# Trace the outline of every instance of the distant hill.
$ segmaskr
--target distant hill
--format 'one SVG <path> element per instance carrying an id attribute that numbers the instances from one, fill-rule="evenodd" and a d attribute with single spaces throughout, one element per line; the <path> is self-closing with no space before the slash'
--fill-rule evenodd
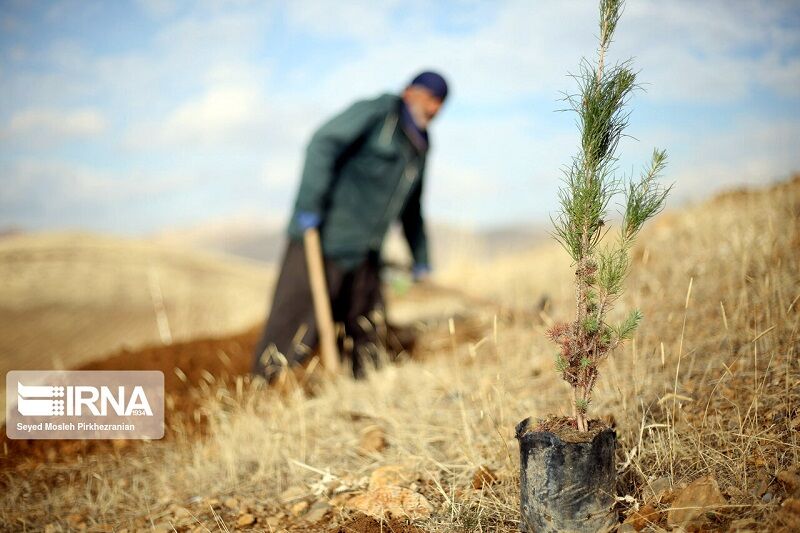
<path id="1" fill-rule="evenodd" d="M 279 260 L 285 239 L 282 224 L 251 219 L 233 218 L 229 220 L 207 222 L 193 226 L 178 228 L 170 228 L 157 232 L 150 237 L 158 244 L 218 252 L 266 263 L 274 263 Z"/>
<path id="2" fill-rule="evenodd" d="M 232 220 L 186 228 L 166 230 L 153 235 L 154 241 L 163 245 L 187 247 L 219 252 L 267 263 L 275 263 L 279 261 L 285 245 L 285 229 L 282 225 Z M 520 224 L 478 231 L 433 222 L 428 227 L 431 252 L 434 262 L 439 266 L 467 258 L 480 261 L 535 246 L 547 237 L 547 230 L 542 226 Z M 385 243 L 384 252 L 385 257 L 401 261 L 408 261 L 408 251 L 399 226 L 394 226 L 390 232 Z"/>
<path id="3" fill-rule="evenodd" d="M 0 239 L 24 233 L 24 231 L 22 228 L 15 226 L 8 226 L 6 227 L 0 227 Z"/>
<path id="4" fill-rule="evenodd" d="M 162 342 L 166 335 L 174 340 L 194 338 L 199 335 L 228 334 L 251 326 L 264 317 L 273 276 L 272 269 L 261 264 L 219 254 L 167 247 L 140 240 L 106 237 L 81 233 L 31 233 L 0 238 L 0 366 L 2 370 L 34 368 L 70 367 L 114 349 Z M 159 298 L 164 312 L 158 312 Z"/>

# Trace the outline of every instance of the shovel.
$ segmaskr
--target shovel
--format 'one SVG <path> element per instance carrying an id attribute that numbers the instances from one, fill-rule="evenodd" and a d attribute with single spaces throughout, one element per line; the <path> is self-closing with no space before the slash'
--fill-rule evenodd
<path id="1" fill-rule="evenodd" d="M 304 233 L 304 244 L 306 255 L 307 267 L 312 294 L 316 321 L 318 330 L 322 365 L 331 375 L 339 374 L 340 360 L 337 345 L 329 295 L 326 280 L 322 252 L 318 229 L 309 227 Z"/>

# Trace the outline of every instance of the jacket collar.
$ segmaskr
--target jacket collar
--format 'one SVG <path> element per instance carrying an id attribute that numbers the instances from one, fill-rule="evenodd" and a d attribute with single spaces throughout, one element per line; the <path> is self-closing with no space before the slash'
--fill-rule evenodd
<path id="1" fill-rule="evenodd" d="M 426 153 L 429 147 L 429 140 L 427 131 L 419 128 L 416 124 L 402 98 L 399 98 L 399 121 L 402 129 L 411 142 L 415 149 L 422 154 Z"/>

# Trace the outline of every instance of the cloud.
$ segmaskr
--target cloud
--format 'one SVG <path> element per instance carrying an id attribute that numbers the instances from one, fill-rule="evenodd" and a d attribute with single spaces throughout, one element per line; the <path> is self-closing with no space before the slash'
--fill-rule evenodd
<path id="1" fill-rule="evenodd" d="M 12 139 L 16 141 L 25 140 L 32 144 L 47 146 L 51 144 L 76 139 L 94 138 L 105 132 L 108 126 L 106 117 L 99 110 L 92 108 L 65 110 L 41 108 L 32 108 L 14 113 L 10 118 L 3 132 L 3 137 Z"/>
<path id="2" fill-rule="evenodd" d="M 261 84 L 239 83 L 212 83 L 198 96 L 186 99 L 170 109 L 161 120 L 144 122 L 133 126 L 126 135 L 125 143 L 128 148 L 143 151 L 149 151 L 179 147 L 197 152 L 211 150 L 259 151 L 267 155 L 285 152 L 298 152 L 310 130 L 319 117 L 313 114 L 313 109 L 300 102 L 267 92 Z"/>
<path id="3" fill-rule="evenodd" d="M 367 0 L 351 0 L 347 2 L 339 2 L 333 7 L 330 2 L 316 1 L 291 2 L 286 4 L 289 22 L 318 37 L 345 37 L 359 40 L 366 39 L 379 39 L 393 31 L 391 14 L 394 10 L 406 7 L 398 0 L 378 2 Z"/>
<path id="4" fill-rule="evenodd" d="M 267 190 L 273 194 L 285 194 L 290 190 L 294 190 L 299 183 L 303 165 L 302 154 L 298 152 L 295 154 L 275 154 L 267 158 L 262 166 L 260 178 L 260 182 Z"/>
<path id="5" fill-rule="evenodd" d="M 800 170 L 800 153 L 797 149 L 797 141 L 800 137 L 800 123 L 787 119 L 767 122 L 754 117 L 748 117 L 739 121 L 728 132 L 702 138 L 692 149 L 692 154 L 677 163 L 669 173 L 676 183 L 677 200 L 688 200 L 705 196 L 716 191 L 735 186 L 765 184 L 785 177 Z"/>
<path id="6" fill-rule="evenodd" d="M 173 15 L 178 9 L 178 3 L 174 0 L 136 0 L 136 3 L 147 15 L 157 19 L 165 18 Z"/>
<path id="7" fill-rule="evenodd" d="M 196 187 L 196 179 L 178 170 L 149 171 L 142 169 L 119 171 L 101 170 L 91 166 L 58 159 L 43 159 L 22 158 L 9 163 L 0 163 L 0 173 L 3 177 L 3 186 L 0 190 L 0 225 L 19 225 L 28 229 L 83 228 L 112 232 L 137 233 L 172 220 L 184 207 L 180 201 L 189 196 Z M 164 209 L 156 207 L 163 202 L 168 207 L 166 218 Z M 187 217 L 182 211 L 179 216 Z"/>
<path id="8" fill-rule="evenodd" d="M 795 60 L 787 63 L 782 57 L 795 54 L 800 42 L 800 31 L 785 22 L 791 6 L 780 3 L 731 2 L 716 0 L 704 2 L 675 1 L 671 2 L 639 2 L 629 4 L 618 29 L 617 55 L 621 57 L 635 56 L 635 65 L 643 70 L 639 78 L 651 84 L 647 97 L 664 101 L 710 104 L 734 102 L 762 88 L 781 94 L 800 95 L 800 88 L 787 86 L 785 82 L 794 79 L 797 73 L 787 75 L 786 70 Z"/>
<path id="9" fill-rule="evenodd" d="M 177 190 L 191 186 L 194 180 L 176 172 L 150 172 L 139 169 L 132 169 L 122 172 L 103 171 L 93 167 L 57 159 L 32 159 L 24 158 L 0 167 L 3 177 L 3 186 L 0 190 L 0 205 L 6 207 L 19 206 L 27 203 L 56 206 L 74 206 L 112 203 L 120 201 L 134 201 Z"/>
<path id="10" fill-rule="evenodd" d="M 555 114 L 561 91 L 575 88 L 567 73 L 575 70 L 581 57 L 594 55 L 597 6 L 576 2 L 513 0 L 501 2 L 432 3 L 421 0 L 332 3 L 326 0 L 286 3 L 137 0 L 139 10 L 125 22 L 112 43 L 93 30 L 84 35 L 75 28 L 102 27 L 113 14 L 103 5 L 59 4 L 42 17 L 8 9 L 0 23 L 19 23 L 34 40 L 15 30 L 0 58 L 0 135 L 4 141 L 0 153 L 11 186 L 2 198 L 6 207 L 51 203 L 51 190 L 63 194 L 70 209 L 101 206 L 103 196 L 121 204 L 152 191 L 181 191 L 136 210 L 131 203 L 132 224 L 151 224 L 156 209 L 165 221 L 178 210 L 196 209 L 199 218 L 210 203 L 219 201 L 220 210 L 288 208 L 302 165 L 303 149 L 315 126 L 357 98 L 398 90 L 420 67 L 440 68 L 450 79 L 454 91 L 434 129 L 426 204 L 432 217 L 486 223 L 518 217 L 542 217 L 554 207 L 561 166 L 573 155 L 578 136 L 571 117 Z M 673 153 L 670 171 L 687 197 L 760 176 L 779 175 L 797 166 L 795 136 L 800 92 L 800 35 L 796 10 L 789 2 L 639 1 L 628 3 L 610 59 L 634 58 L 648 93 L 636 96 L 630 132 L 643 140 L 622 149 L 638 165 L 654 143 Z M 104 143 L 74 143 L 103 136 Z"/>
<path id="11" fill-rule="evenodd" d="M 221 86 L 210 89 L 200 97 L 182 104 L 166 118 L 162 131 L 164 141 L 168 143 L 179 143 L 208 145 L 231 141 L 235 142 L 246 139 L 248 135 L 259 129 L 264 112 L 257 91 L 249 87 Z"/>
<path id="12" fill-rule="evenodd" d="M 346 25 L 329 25 L 327 33 L 358 40 L 364 52 L 323 79 L 325 92 L 335 94 L 335 88 L 348 86 L 358 93 L 399 85 L 420 66 L 432 65 L 444 69 L 452 78 L 455 96 L 471 103 L 487 103 L 534 96 L 556 97 L 561 91 L 575 88 L 565 74 L 576 71 L 580 57 L 592 57 L 596 47 L 596 13 L 585 4 L 566 2 L 544 2 L 533 5 L 526 0 L 498 3 L 495 15 L 472 32 L 446 33 L 406 28 L 385 33 L 355 33 Z M 794 83 L 798 75 L 796 52 L 800 42 L 796 28 L 781 23 L 787 8 L 779 3 L 764 5 L 710 1 L 706 2 L 639 2 L 628 5 L 617 33 L 617 40 L 612 47 L 612 59 L 634 58 L 634 69 L 642 69 L 640 79 L 650 87 L 647 98 L 666 102 L 707 103 L 734 102 L 761 86 L 782 94 L 800 95 L 800 84 Z M 383 17 L 387 19 L 394 4 L 385 4 Z M 311 29 L 315 27 L 301 18 L 293 21 Z M 793 53 L 795 58 L 788 61 L 784 56 Z M 303 3 L 305 10 L 317 4 Z"/>

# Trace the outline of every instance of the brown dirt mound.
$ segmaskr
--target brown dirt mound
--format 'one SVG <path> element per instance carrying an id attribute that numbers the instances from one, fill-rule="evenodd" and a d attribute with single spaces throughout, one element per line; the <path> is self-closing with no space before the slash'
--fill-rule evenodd
<path id="1" fill-rule="evenodd" d="M 105 358 L 82 365 L 75 370 L 161 370 L 164 375 L 166 408 L 165 413 L 165 440 L 173 437 L 174 428 L 180 426 L 182 431 L 190 430 L 202 434 L 205 421 L 199 408 L 203 398 L 202 389 L 211 385 L 232 385 L 239 376 L 248 376 L 251 368 L 253 351 L 264 326 L 260 324 L 241 333 L 221 338 L 205 338 L 168 345 L 156 345 L 133 351 L 122 349 Z M 4 426 L 2 432 L 2 452 L 0 456 L 0 471 L 11 468 L 27 469 L 43 463 L 75 459 L 88 454 L 120 451 L 131 446 L 136 446 L 140 441 L 116 440 L 8 440 Z M 391 327 L 395 337 L 406 336 L 405 341 L 396 341 L 410 350 L 413 343 L 409 329 Z M 440 333 L 431 331 L 428 335 Z"/>
<path id="2" fill-rule="evenodd" d="M 168 345 L 151 346 L 137 351 L 121 350 L 104 359 L 83 365 L 76 370 L 161 370 L 164 374 L 167 408 L 165 412 L 166 438 L 170 438 L 173 425 L 180 419 L 190 422 L 197 428 L 202 428 L 202 420 L 196 418 L 195 412 L 200 400 L 198 389 L 202 383 L 216 382 L 229 383 L 237 376 L 247 375 L 250 369 L 253 350 L 262 328 L 254 327 L 242 333 L 222 338 L 207 338 Z M 0 469 L 22 465 L 32 467 L 37 463 L 53 461 L 57 457 L 61 461 L 80 455 L 125 448 L 135 441 L 83 440 L 9 440 L 3 427 L 3 453 L 0 457 Z"/>

